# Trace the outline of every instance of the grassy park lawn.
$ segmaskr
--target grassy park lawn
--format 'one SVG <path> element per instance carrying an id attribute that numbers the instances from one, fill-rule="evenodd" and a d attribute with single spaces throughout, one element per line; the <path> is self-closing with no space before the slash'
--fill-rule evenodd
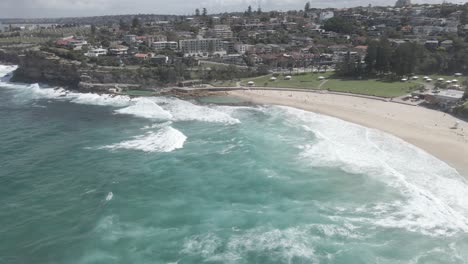
<path id="1" fill-rule="evenodd" d="M 311 89 L 317 89 L 322 82 L 319 78 L 319 76 L 323 76 L 328 78 L 332 75 L 331 71 L 326 73 L 309 73 L 305 74 L 293 75 L 291 80 L 284 80 L 284 75 L 277 76 L 275 81 L 270 80 L 273 75 L 269 75 L 251 78 L 246 78 L 242 80 L 242 83 L 245 87 L 249 81 L 255 81 L 255 86 L 260 87 L 275 87 L 288 88 Z"/>
<path id="2" fill-rule="evenodd" d="M 417 83 L 413 82 L 388 82 L 382 81 L 375 79 L 357 80 L 337 79 L 329 79 L 322 88 L 324 89 L 328 89 L 332 91 L 352 93 L 357 94 L 370 95 L 384 97 L 394 97 L 403 95 L 411 92 L 413 88 Z"/>
<path id="3" fill-rule="evenodd" d="M 210 82 L 210 84 L 216 87 L 236 87 L 236 83 L 239 81 L 233 80 L 220 80 L 218 81 L 214 81 Z"/>
<path id="4" fill-rule="evenodd" d="M 284 75 L 276 76 L 277 80 L 273 81 L 270 80 L 273 75 L 270 74 L 263 76 L 248 78 L 243 78 L 241 81 L 242 86 L 248 86 L 248 81 L 253 81 L 256 87 L 262 87 L 308 89 L 319 89 L 320 84 L 325 81 L 318 80 L 319 76 L 323 76 L 327 78 L 327 80 L 320 89 L 327 89 L 333 91 L 350 93 L 383 97 L 395 97 L 404 95 L 415 89 L 417 85 L 424 83 L 423 76 L 418 76 L 419 80 L 413 80 L 406 82 L 397 81 L 389 82 L 376 79 L 366 79 L 362 80 L 346 79 L 341 79 L 334 76 L 332 71 L 325 73 L 312 73 L 293 75 L 291 80 L 284 80 Z M 465 77 L 461 77 L 437 75 L 430 75 L 429 77 L 433 79 L 433 84 L 438 77 L 447 80 L 457 79 L 460 84 L 465 80 Z M 211 84 L 215 86 L 226 87 L 234 87 L 237 81 L 218 81 Z"/>

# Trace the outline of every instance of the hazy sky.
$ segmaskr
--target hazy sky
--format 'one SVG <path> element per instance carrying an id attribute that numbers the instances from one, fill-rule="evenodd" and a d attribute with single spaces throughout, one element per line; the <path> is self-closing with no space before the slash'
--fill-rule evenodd
<path id="1" fill-rule="evenodd" d="M 25 18 L 39 17 L 91 16 L 100 15 L 127 14 L 141 13 L 170 14 L 179 14 L 190 15 L 194 13 L 195 8 L 199 8 L 206 7 L 209 13 L 217 13 L 227 11 L 238 11 L 245 10 L 248 4 L 255 8 L 260 4 L 263 10 L 279 10 L 302 9 L 307 0 L 0 0 L 0 18 L 27 17 Z M 393 5 L 395 0 L 311 0 L 311 7 L 348 7 L 371 4 L 374 5 Z M 439 3 L 443 0 L 413 0 L 413 3 Z M 463 3 L 468 1 L 468 0 L 451 0 L 455 3 Z"/>

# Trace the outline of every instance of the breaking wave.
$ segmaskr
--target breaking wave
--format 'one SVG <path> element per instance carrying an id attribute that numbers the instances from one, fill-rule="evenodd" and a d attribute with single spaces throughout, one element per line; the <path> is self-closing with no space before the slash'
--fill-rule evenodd
<path id="1" fill-rule="evenodd" d="M 342 214 L 347 220 L 354 222 L 364 222 L 389 228 L 404 228 L 411 231 L 417 231 L 429 235 L 453 235 L 459 232 L 468 232 L 468 185 L 467 180 L 458 174 L 456 170 L 422 150 L 400 139 L 375 129 L 371 129 L 330 117 L 287 107 L 279 107 L 296 124 L 302 125 L 303 129 L 315 135 L 316 141 L 299 147 L 303 150 L 299 156 L 302 161 L 315 167 L 337 167 L 351 174 L 363 174 L 382 182 L 401 193 L 403 200 L 390 203 L 370 203 L 355 210 L 370 212 L 371 217 L 345 217 L 357 213 L 349 211 Z"/>
<path id="2" fill-rule="evenodd" d="M 101 147 L 98 149 L 108 149 L 112 150 L 125 149 L 129 149 L 138 150 L 146 152 L 171 152 L 177 149 L 182 148 L 187 138 L 183 133 L 178 130 L 169 126 L 162 128 L 156 132 L 149 132 L 143 135 L 137 136 L 130 140 L 124 141 L 119 143 Z"/>
<path id="3" fill-rule="evenodd" d="M 236 263 L 240 260 L 247 260 L 249 255 L 261 255 L 265 257 L 268 262 L 276 262 L 280 259 L 282 263 L 302 262 L 307 263 L 316 263 L 330 258 L 330 252 L 317 252 L 315 247 L 321 241 L 328 240 L 333 241 L 354 239 L 359 241 L 365 239 L 364 235 L 355 230 L 355 226 L 349 225 L 343 227 L 332 224 L 308 224 L 310 225 L 297 226 L 284 229 L 271 229 L 264 227 L 234 233 L 226 239 L 222 239 L 214 233 L 210 233 L 193 236 L 185 240 L 181 253 L 189 255 L 193 255 L 201 257 L 206 261 L 210 261 L 224 263 Z"/>
<path id="4" fill-rule="evenodd" d="M 132 115 L 138 117 L 152 119 L 172 121 L 195 121 L 219 123 L 234 124 L 241 123 L 238 119 L 232 117 L 228 111 L 219 110 L 214 107 L 197 105 L 190 102 L 174 98 L 156 97 L 133 98 L 123 95 L 102 94 L 88 93 L 80 93 L 66 90 L 58 87 L 54 88 L 48 88 L 40 87 L 39 84 L 24 84 L 10 83 L 4 76 L 11 73 L 17 66 L 4 66 L 0 65 L 0 77 L 2 77 L 0 84 L 3 88 L 10 89 L 14 89 L 22 99 L 26 100 L 45 99 L 51 99 L 69 101 L 73 103 L 91 105 L 110 106 L 119 108 L 114 113 L 121 114 Z"/>

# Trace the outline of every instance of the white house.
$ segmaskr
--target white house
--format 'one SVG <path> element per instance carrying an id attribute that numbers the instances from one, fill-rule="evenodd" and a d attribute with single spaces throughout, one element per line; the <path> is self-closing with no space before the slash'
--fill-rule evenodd
<path id="1" fill-rule="evenodd" d="M 332 11 L 324 11 L 320 13 L 319 19 L 322 23 L 323 22 L 334 17 L 334 12 Z"/>
<path id="2" fill-rule="evenodd" d="M 154 42 L 152 43 L 152 47 L 156 50 L 162 50 L 167 49 L 176 50 L 178 47 L 178 43 L 173 41 L 157 41 L 159 42 Z"/>
<path id="3" fill-rule="evenodd" d="M 99 48 L 95 48 L 97 49 L 93 49 L 89 50 L 86 54 L 85 52 L 85 56 L 90 57 L 98 57 L 103 55 L 107 55 L 108 51 L 107 49 Z"/>

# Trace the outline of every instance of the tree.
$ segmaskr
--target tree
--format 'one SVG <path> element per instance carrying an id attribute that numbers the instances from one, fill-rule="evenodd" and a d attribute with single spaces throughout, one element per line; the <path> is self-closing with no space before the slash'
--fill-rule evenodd
<path id="1" fill-rule="evenodd" d="M 392 56 L 392 72 L 398 76 L 402 76 L 411 74 L 414 70 L 416 65 L 416 54 L 414 49 L 414 45 L 411 43 L 403 43 L 397 47 Z"/>
<path id="2" fill-rule="evenodd" d="M 384 73 L 390 71 L 391 63 L 391 59 L 392 53 L 393 51 L 389 42 L 387 38 L 382 38 L 379 43 L 379 45 L 377 48 L 377 54 L 375 64 L 375 68 L 377 72 Z"/>
<path id="3" fill-rule="evenodd" d="M 208 9 L 204 8 L 202 10 L 202 16 L 206 17 L 207 15 L 207 10 Z"/>
<path id="4" fill-rule="evenodd" d="M 305 13 L 306 11 L 306 13 L 310 11 L 310 2 L 308 2 L 305 4 L 304 11 Z"/>
<path id="5" fill-rule="evenodd" d="M 249 4 L 247 11 L 247 15 L 250 16 L 252 15 L 252 8 Z"/>
<path id="6" fill-rule="evenodd" d="M 138 18 L 136 17 L 134 17 L 132 21 L 132 28 L 135 29 L 140 27 L 140 22 Z"/>
<path id="7" fill-rule="evenodd" d="M 328 31 L 332 31 L 334 32 L 347 34 L 352 33 L 354 29 L 354 24 L 352 20 L 346 19 L 342 17 L 334 17 L 327 20 L 324 25 L 324 29 Z"/>
<path id="8" fill-rule="evenodd" d="M 195 16 L 198 16 L 196 17 L 200 16 L 200 10 L 197 8 L 195 11 Z"/>
<path id="9" fill-rule="evenodd" d="M 128 30 L 129 28 L 128 24 L 126 23 L 121 19 L 119 21 L 119 30 L 124 31 Z"/>
<path id="10" fill-rule="evenodd" d="M 375 66 L 377 58 L 377 51 L 379 43 L 376 41 L 371 41 L 368 46 L 366 56 L 365 55 L 366 70 L 369 74 L 375 71 Z"/>
<path id="11" fill-rule="evenodd" d="M 91 33 L 93 37 L 96 33 L 96 27 L 93 23 L 91 26 Z"/>

